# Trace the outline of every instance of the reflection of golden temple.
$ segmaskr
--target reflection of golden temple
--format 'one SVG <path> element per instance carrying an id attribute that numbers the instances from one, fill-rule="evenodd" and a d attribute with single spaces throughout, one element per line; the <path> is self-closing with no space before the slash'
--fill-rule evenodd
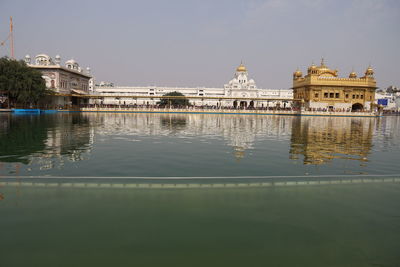
<path id="1" fill-rule="evenodd" d="M 376 81 L 374 78 L 374 72 L 370 65 L 367 69 L 363 77 L 358 78 L 353 69 L 348 78 L 342 78 L 338 77 L 338 70 L 332 70 L 325 65 L 324 59 L 322 59 L 320 66 L 312 65 L 308 68 L 307 75 L 304 76 L 300 70 L 296 70 L 293 74 L 293 89 L 294 99 L 301 99 L 303 107 L 307 109 L 334 109 L 338 110 L 355 111 L 364 109 L 369 110 L 373 109 L 375 99 Z"/>
<path id="2" fill-rule="evenodd" d="M 304 117 L 293 120 L 290 156 L 292 160 L 297 160 L 299 154 L 304 156 L 303 164 L 323 164 L 335 159 L 347 159 L 363 161 L 368 161 L 367 157 L 370 152 L 372 145 L 372 133 L 374 120 L 362 118 L 325 118 Z"/>
<path id="3" fill-rule="evenodd" d="M 245 153 L 245 149 L 242 147 L 235 146 L 234 149 L 234 154 L 237 161 L 240 161 L 243 157 L 244 159 Z"/>

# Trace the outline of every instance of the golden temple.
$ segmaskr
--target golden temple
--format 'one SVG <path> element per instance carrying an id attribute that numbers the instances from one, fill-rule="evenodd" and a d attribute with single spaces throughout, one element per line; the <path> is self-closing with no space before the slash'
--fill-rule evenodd
<path id="1" fill-rule="evenodd" d="M 364 76 L 358 78 L 356 73 L 352 71 L 347 78 L 338 77 L 338 70 L 333 70 L 325 65 L 323 58 L 319 67 L 313 64 L 307 69 L 307 75 L 304 76 L 300 70 L 296 70 L 293 74 L 293 93 L 294 99 L 301 99 L 303 108 L 310 110 L 331 110 L 354 111 L 361 111 L 365 110 L 372 111 L 374 107 L 376 85 L 376 81 L 374 77 L 374 71 L 370 65 L 366 70 Z"/>

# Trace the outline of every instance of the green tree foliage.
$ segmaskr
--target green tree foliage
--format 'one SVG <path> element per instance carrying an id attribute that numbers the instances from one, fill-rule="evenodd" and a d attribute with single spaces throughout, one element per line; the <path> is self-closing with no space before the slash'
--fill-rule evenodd
<path id="1" fill-rule="evenodd" d="M 181 93 L 176 91 L 165 94 L 164 97 L 172 96 L 170 97 L 172 98 L 162 98 L 160 102 L 158 102 L 159 105 L 164 106 L 169 106 L 169 105 L 177 107 L 182 106 L 189 106 L 190 104 L 189 100 Z"/>
<path id="2" fill-rule="evenodd" d="M 31 105 L 37 105 L 38 101 L 47 94 L 52 93 L 46 87 L 45 82 L 40 71 L 29 67 L 22 61 L 17 61 L 4 57 L 0 59 L 0 92 L 8 97 L 9 101 L 12 106 L 20 106 L 27 107 Z"/>

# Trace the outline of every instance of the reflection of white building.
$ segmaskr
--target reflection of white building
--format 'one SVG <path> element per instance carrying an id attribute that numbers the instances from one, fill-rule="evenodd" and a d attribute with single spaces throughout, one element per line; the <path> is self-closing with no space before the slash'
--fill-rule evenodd
<path id="1" fill-rule="evenodd" d="M 223 88 L 212 88 L 198 87 L 194 88 L 178 87 L 162 87 L 158 86 L 136 87 L 130 87 L 108 86 L 104 84 L 95 87 L 95 94 L 104 97 L 99 99 L 93 100 L 95 104 L 133 105 L 154 105 L 160 100 L 156 98 L 134 98 L 134 96 L 139 96 L 143 97 L 148 96 L 154 97 L 161 96 L 171 92 L 177 91 L 188 97 L 200 97 L 196 99 L 190 99 L 191 104 L 198 105 L 206 105 L 228 107 L 236 106 L 249 107 L 272 107 L 278 105 L 281 107 L 288 107 L 292 105 L 291 101 L 286 101 L 283 99 L 293 99 L 292 89 L 261 89 L 257 88 L 255 81 L 249 78 L 247 69 L 242 63 L 236 70 L 232 80 L 225 84 Z M 214 99 L 201 98 L 202 96 L 214 98 Z M 265 100 L 267 98 L 276 100 Z"/>
<path id="2" fill-rule="evenodd" d="M 117 113 L 104 116 L 97 116 L 96 114 L 84 113 L 83 116 L 88 117 L 90 121 L 95 120 L 101 120 L 92 124 L 100 126 L 96 130 L 96 134 L 107 136 L 122 136 L 126 138 L 130 136 L 169 136 L 172 134 L 181 138 L 196 139 L 200 136 L 205 140 L 209 138 L 213 139 L 220 137 L 225 140 L 227 145 L 233 148 L 233 152 L 237 158 L 242 158 L 247 150 L 253 149 L 256 141 L 289 139 L 291 135 L 291 129 L 293 117 L 285 116 L 248 116 L 196 114 L 125 114 Z"/>
<path id="3" fill-rule="evenodd" d="M 72 59 L 65 62 L 65 66 L 61 66 L 61 57 L 58 55 L 53 59 L 49 56 L 45 54 L 40 54 L 35 57 L 33 64 L 31 61 L 31 57 L 28 55 L 25 56 L 25 63 L 30 67 L 42 71 L 42 76 L 46 83 L 46 87 L 54 91 L 56 95 L 52 97 L 52 103 L 48 103 L 48 104 L 60 106 L 75 104 L 80 104 L 79 99 L 70 95 L 75 94 L 81 95 L 88 94 L 89 86 L 89 82 L 91 78 L 90 73 L 90 68 L 88 68 L 84 71 L 76 61 Z"/>
<path id="4" fill-rule="evenodd" d="M 47 129 L 47 137 L 45 141 L 45 149 L 40 153 L 42 153 L 40 157 L 32 157 L 40 167 L 41 171 L 63 166 L 66 161 L 75 162 L 87 159 L 91 153 L 92 147 L 94 143 L 94 128 L 90 126 L 88 127 L 82 127 L 82 125 L 73 125 L 71 117 L 63 117 L 67 120 L 67 124 L 61 124 L 56 127 Z M 59 120 L 64 122 L 62 119 Z"/>

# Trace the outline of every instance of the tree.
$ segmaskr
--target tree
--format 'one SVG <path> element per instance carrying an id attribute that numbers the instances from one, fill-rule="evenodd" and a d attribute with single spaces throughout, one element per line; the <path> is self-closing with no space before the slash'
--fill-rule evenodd
<path id="1" fill-rule="evenodd" d="M 40 71 L 27 66 L 24 61 L 18 61 L 10 59 L 6 57 L 2 57 L 0 60 L 0 92 L 8 97 L 9 104 L 16 106 L 21 106 L 26 107 L 37 104 L 40 99 L 46 95 L 52 93 L 52 91 L 46 89 L 45 82 Z"/>
<path id="2" fill-rule="evenodd" d="M 159 105 L 164 106 L 170 105 L 173 106 L 189 106 L 190 104 L 189 100 L 181 93 L 176 91 L 165 94 L 164 97 L 172 96 L 170 97 L 172 98 L 162 98 L 161 101 L 158 102 Z"/>

